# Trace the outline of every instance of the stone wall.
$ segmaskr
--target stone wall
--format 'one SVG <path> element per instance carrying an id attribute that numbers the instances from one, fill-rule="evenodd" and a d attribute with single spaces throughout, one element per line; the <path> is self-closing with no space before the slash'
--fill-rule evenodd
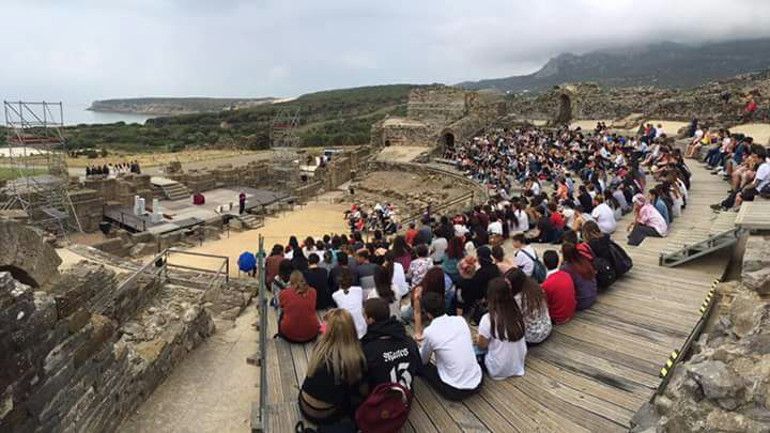
<path id="1" fill-rule="evenodd" d="M 720 301 L 715 307 L 714 325 L 701 336 L 694 346 L 692 358 L 674 369 L 671 380 L 664 393 L 656 398 L 653 405 L 644 407 L 634 419 L 634 432 L 655 433 L 727 432 L 766 433 L 770 430 L 770 270 L 770 237 L 752 236 L 748 240 L 744 257 L 741 282 L 720 283 L 717 293 Z"/>
<path id="2" fill-rule="evenodd" d="M 211 316 L 202 307 L 203 291 L 168 285 L 160 286 L 152 281 L 141 281 L 125 293 L 118 294 L 116 290 L 118 280 L 113 272 L 101 266 L 83 262 L 67 273 L 47 291 L 37 291 L 12 279 L 9 273 L 0 271 L 0 424 L 3 432 L 23 433 L 94 432 L 110 432 L 148 396 L 181 358 L 214 330 Z M 102 309 L 98 299 L 111 301 Z"/>
<path id="3" fill-rule="evenodd" d="M 15 221 L 0 219 L 0 271 L 8 271 L 13 274 L 16 279 L 34 287 L 41 287 L 56 279 L 58 268 L 62 261 L 51 246 L 43 241 L 43 234 L 39 229 L 23 225 Z"/>
<path id="4" fill-rule="evenodd" d="M 432 86 L 428 87 L 416 88 L 410 92 L 407 104 L 407 118 L 419 121 L 427 125 L 432 129 L 438 129 L 459 119 L 468 114 L 468 109 L 467 104 L 470 93 L 458 88 L 446 86 Z"/>
<path id="5" fill-rule="evenodd" d="M 387 118 L 372 125 L 370 143 L 377 146 L 399 145 L 432 147 L 440 144 L 440 140 L 448 132 L 454 136 L 455 141 L 465 140 L 495 119 L 505 114 L 507 106 L 499 94 L 484 92 L 471 92 L 448 86 L 432 86 L 411 90 L 407 105 L 407 116 L 403 118 L 397 117 Z"/>
<path id="6" fill-rule="evenodd" d="M 604 87 L 594 83 L 566 84 L 542 93 L 516 95 L 509 99 L 508 108 L 510 113 L 522 119 L 553 119 L 558 111 L 561 93 L 568 95 L 572 101 L 572 119 L 602 119 L 607 120 L 622 119 L 636 113 L 641 115 L 643 119 L 662 119 L 688 121 L 695 117 L 703 123 L 712 126 L 731 126 L 738 123 L 746 100 L 746 95 L 753 94 L 760 108 L 756 113 L 754 120 L 758 122 L 770 122 L 770 70 L 757 74 L 750 74 L 713 82 L 692 89 L 662 89 L 649 86 L 620 88 Z M 730 93 L 730 99 L 726 103 L 722 98 L 725 93 Z"/>

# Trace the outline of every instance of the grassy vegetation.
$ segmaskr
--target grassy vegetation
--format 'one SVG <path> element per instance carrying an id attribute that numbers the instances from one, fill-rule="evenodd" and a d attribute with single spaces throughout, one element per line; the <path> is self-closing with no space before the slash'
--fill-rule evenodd
<path id="1" fill-rule="evenodd" d="M 184 115 L 151 119 L 144 125 L 118 123 L 106 125 L 81 125 L 65 128 L 68 148 L 104 148 L 127 151 L 175 151 L 190 147 L 234 147 L 257 150 L 269 148 L 269 132 L 271 120 L 281 111 L 292 113 L 299 112 L 301 123 L 299 133 L 304 146 L 324 146 L 368 143 L 371 124 L 389 115 L 405 115 L 408 92 L 416 86 L 410 85 L 387 85 L 319 92 L 304 95 L 292 101 L 237 110 Z"/>
<path id="2" fill-rule="evenodd" d="M 15 179 L 18 177 L 27 176 L 31 176 L 45 174 L 47 171 L 44 169 L 27 169 L 20 172 L 14 169 L 6 167 L 0 167 L 0 182 Z"/>

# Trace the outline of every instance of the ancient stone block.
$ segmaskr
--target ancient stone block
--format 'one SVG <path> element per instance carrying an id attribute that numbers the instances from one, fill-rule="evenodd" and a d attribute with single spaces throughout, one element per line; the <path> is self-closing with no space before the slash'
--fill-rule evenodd
<path id="1" fill-rule="evenodd" d="M 746 287 L 756 292 L 761 295 L 770 295 L 770 265 L 761 269 L 753 271 L 744 271 L 742 275 L 743 283 Z"/>
<path id="2" fill-rule="evenodd" d="M 34 287 L 39 287 L 55 279 L 58 275 L 57 267 L 61 264 L 61 260 L 52 247 L 44 242 L 41 232 L 31 227 L 22 225 L 17 222 L 2 219 L 0 223 L 0 268 L 11 272 L 16 280 Z"/>

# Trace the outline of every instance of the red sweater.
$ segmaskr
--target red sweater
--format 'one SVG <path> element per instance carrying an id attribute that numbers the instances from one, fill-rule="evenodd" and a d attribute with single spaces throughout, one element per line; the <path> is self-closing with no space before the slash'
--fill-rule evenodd
<path id="1" fill-rule="evenodd" d="M 566 323 L 574 316 L 576 309 L 576 297 L 574 284 L 570 275 L 564 271 L 560 270 L 548 276 L 541 286 L 546 295 L 550 316 L 554 323 L 559 324 Z"/>
<path id="2" fill-rule="evenodd" d="M 565 225 L 565 221 L 563 216 L 558 212 L 555 212 L 551 214 L 550 219 L 555 228 L 560 229 L 564 229 Z"/>
<path id="3" fill-rule="evenodd" d="M 282 311 L 279 326 L 279 332 L 281 336 L 290 341 L 299 343 L 311 341 L 319 334 L 320 326 L 315 309 L 317 295 L 315 289 L 311 288 L 303 295 L 298 294 L 294 288 L 288 288 L 281 291 L 279 295 L 279 300 Z"/>

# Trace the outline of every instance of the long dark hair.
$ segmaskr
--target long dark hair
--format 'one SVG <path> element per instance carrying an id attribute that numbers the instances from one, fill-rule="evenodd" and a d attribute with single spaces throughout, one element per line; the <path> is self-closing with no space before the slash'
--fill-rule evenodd
<path id="1" fill-rule="evenodd" d="M 389 304 L 395 301 L 396 295 L 392 288 L 392 275 L 386 268 L 379 266 L 375 267 L 374 276 L 375 288 L 379 297 L 387 301 Z"/>
<path id="2" fill-rule="evenodd" d="M 539 284 L 533 279 L 527 276 L 519 269 L 511 269 L 504 275 L 510 285 L 513 297 L 520 293 L 521 295 L 521 308 L 524 316 L 533 316 L 538 314 L 543 305 L 544 295 L 543 291 Z"/>
<path id="3" fill-rule="evenodd" d="M 404 236 L 403 235 L 399 235 L 394 238 L 393 244 L 391 249 L 396 257 L 401 257 L 410 253 L 409 249 Z"/>
<path id="4" fill-rule="evenodd" d="M 579 252 L 575 244 L 571 243 L 564 243 L 562 246 L 562 254 L 564 262 L 571 264 L 580 276 L 586 279 L 593 279 L 596 274 L 592 264 L 584 257 Z"/>
<path id="5" fill-rule="evenodd" d="M 489 281 L 487 291 L 487 299 L 490 322 L 491 332 L 492 337 L 502 341 L 517 341 L 524 337 L 525 333 L 525 327 L 522 315 L 512 295 L 509 285 L 505 279 L 500 276 Z"/>
<path id="6" fill-rule="evenodd" d="M 423 294 L 431 292 L 436 293 L 444 297 L 446 288 L 445 286 L 444 271 L 439 267 L 432 267 L 427 271 L 420 284 L 423 288 Z"/>
<path id="7" fill-rule="evenodd" d="M 454 259 L 459 260 L 463 258 L 464 254 L 464 242 L 463 238 L 454 236 L 450 239 L 447 247 L 446 254 L 449 259 Z"/>

